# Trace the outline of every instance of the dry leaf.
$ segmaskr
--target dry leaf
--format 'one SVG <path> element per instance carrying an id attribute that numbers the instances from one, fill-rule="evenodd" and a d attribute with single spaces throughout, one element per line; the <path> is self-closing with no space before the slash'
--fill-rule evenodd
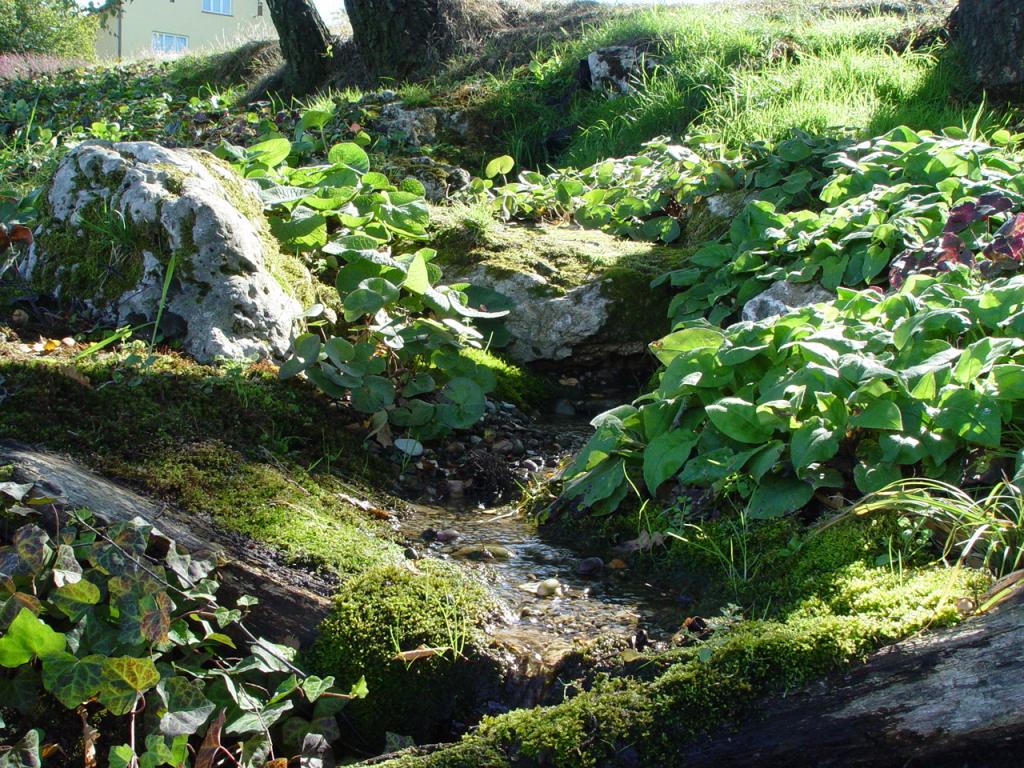
<path id="1" fill-rule="evenodd" d="M 226 710 L 222 709 L 218 715 L 210 725 L 207 731 L 203 741 L 197 753 L 195 764 L 195 768 L 213 768 L 213 764 L 221 744 L 220 740 L 221 730 L 225 722 Z"/>
<path id="2" fill-rule="evenodd" d="M 83 760 L 84 768 L 97 768 L 96 751 L 96 743 L 99 737 L 99 732 L 88 723 L 88 713 L 84 705 L 78 707 L 76 710 L 82 722 L 82 742 Z"/>
<path id="3" fill-rule="evenodd" d="M 424 658 L 428 658 L 445 653 L 450 650 L 450 647 L 438 647 L 432 648 L 421 645 L 417 648 L 409 651 L 398 652 L 391 660 L 398 660 L 409 663 Z"/>
<path id="4" fill-rule="evenodd" d="M 58 370 L 62 375 L 80 385 L 87 388 L 91 388 L 91 382 L 89 378 L 82 373 L 77 368 L 72 365 L 60 365 Z"/>

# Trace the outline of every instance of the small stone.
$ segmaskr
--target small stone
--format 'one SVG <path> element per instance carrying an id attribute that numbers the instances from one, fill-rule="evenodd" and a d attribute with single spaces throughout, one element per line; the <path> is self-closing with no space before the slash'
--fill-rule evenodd
<path id="1" fill-rule="evenodd" d="M 21 309 L 15 309 L 11 314 L 11 325 L 20 326 L 27 324 L 29 319 L 28 313 Z"/>
<path id="2" fill-rule="evenodd" d="M 412 547 L 406 547 L 404 550 L 404 555 L 407 560 L 416 560 L 420 559 L 419 553 Z"/>
<path id="3" fill-rule="evenodd" d="M 75 347 L 77 342 L 76 343 L 75 339 L 69 336 L 70 337 L 65 337 L 61 339 L 61 344 L 66 347 Z"/>
<path id="4" fill-rule="evenodd" d="M 568 399 L 560 399 L 555 405 L 554 409 L 555 415 L 570 418 L 576 416 L 576 409 Z"/>
<path id="5" fill-rule="evenodd" d="M 435 538 L 438 542 L 447 543 L 452 542 L 460 538 L 460 533 L 454 529 L 450 528 L 448 529 L 444 529 L 436 533 Z"/>
<path id="6" fill-rule="evenodd" d="M 494 443 L 493 448 L 496 453 L 503 455 L 508 455 L 514 452 L 514 443 L 510 440 L 504 439 Z"/>
<path id="7" fill-rule="evenodd" d="M 560 593 L 561 589 L 561 584 L 557 578 L 549 578 L 542 581 L 537 585 L 536 592 L 537 596 L 542 597 L 547 597 L 554 596 Z"/>
<path id="8" fill-rule="evenodd" d="M 604 570 L 604 561 L 599 557 L 588 557 L 580 561 L 576 567 L 576 573 L 583 577 L 593 577 L 598 575 Z"/>
<path id="9" fill-rule="evenodd" d="M 465 487 L 463 481 L 457 480 L 449 480 L 447 483 L 447 488 L 449 496 L 456 497 L 463 496 Z"/>
<path id="10" fill-rule="evenodd" d="M 522 463 L 523 468 L 533 473 L 537 472 L 542 468 L 536 462 L 530 459 L 525 459 Z"/>
<path id="11" fill-rule="evenodd" d="M 624 569 L 628 567 L 625 561 L 619 558 L 615 558 L 608 563 L 608 567 L 611 569 L 616 570 Z"/>
<path id="12" fill-rule="evenodd" d="M 500 545 L 492 544 L 475 544 L 462 547 L 452 553 L 453 557 L 471 560 L 481 561 L 492 560 L 504 560 L 509 559 L 512 555 L 510 550 Z"/>
<path id="13" fill-rule="evenodd" d="M 436 540 L 438 536 L 438 532 L 432 528 L 427 528 L 420 534 L 420 538 L 428 542 Z"/>

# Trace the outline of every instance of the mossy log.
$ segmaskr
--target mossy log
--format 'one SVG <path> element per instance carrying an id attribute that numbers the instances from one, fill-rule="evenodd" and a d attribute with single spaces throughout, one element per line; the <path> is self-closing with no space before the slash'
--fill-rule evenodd
<path id="1" fill-rule="evenodd" d="M 923 765 L 933 766 L 1019 766 L 1024 742 L 1024 589 L 989 613 L 942 631 L 921 635 L 878 652 L 863 665 L 838 678 L 827 680 L 797 693 L 766 699 L 755 708 L 762 716 L 745 722 L 739 729 L 723 730 L 696 744 L 684 753 L 680 764 L 692 768 L 713 768 L 772 766 L 861 767 Z"/>
<path id="2" fill-rule="evenodd" d="M 293 639 L 305 644 L 311 640 L 319 623 L 329 612 L 330 600 L 310 586 L 310 575 L 275 563 L 266 549 L 250 541 L 230 540 L 207 520 L 192 515 L 186 520 L 173 508 L 153 501 L 104 478 L 61 456 L 5 441 L 0 443 L 0 464 L 15 465 L 14 480 L 24 483 L 31 482 L 66 508 L 86 508 L 99 520 L 107 524 L 141 518 L 158 530 L 164 536 L 192 553 L 214 558 L 223 590 L 230 596 L 251 595 L 259 599 L 261 607 L 246 620 L 249 628 L 257 634 L 279 642 Z"/>

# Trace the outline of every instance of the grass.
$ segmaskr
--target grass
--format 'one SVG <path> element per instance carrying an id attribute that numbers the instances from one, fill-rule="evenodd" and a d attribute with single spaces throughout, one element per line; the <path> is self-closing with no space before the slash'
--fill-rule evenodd
<path id="1" fill-rule="evenodd" d="M 797 128 L 816 134 L 850 129 L 862 133 L 879 133 L 901 124 L 916 128 L 969 124 L 978 108 L 977 96 L 962 82 L 954 48 L 936 42 L 918 50 L 908 45 L 919 19 L 880 13 L 866 16 L 822 15 L 797 4 L 783 16 L 762 13 L 759 7 L 732 10 L 685 7 L 636 9 L 612 15 L 572 38 L 536 52 L 530 65 L 486 77 L 481 84 L 485 95 L 474 101 L 469 110 L 496 129 L 498 144 L 515 155 L 521 167 L 538 167 L 547 163 L 583 166 L 607 157 L 635 152 L 642 142 L 660 134 L 709 133 L 734 145 L 756 140 L 778 140 Z M 642 45 L 658 63 L 635 94 L 613 99 L 572 89 L 577 63 L 595 48 L 622 44 Z M 559 145 L 550 139 L 559 129 L 571 129 L 571 138 Z M 998 114 L 985 115 L 981 126 L 998 123 Z"/>
<path id="2" fill-rule="evenodd" d="M 1012 482 L 999 482 L 986 494 L 976 497 L 961 489 L 944 482 L 922 478 L 916 478 L 897 482 L 867 497 L 850 509 L 847 515 L 899 514 L 924 527 L 938 541 L 946 558 L 959 562 L 965 562 L 992 570 L 996 576 L 1004 576 L 1020 568 L 1024 562 L 1024 493 Z"/>

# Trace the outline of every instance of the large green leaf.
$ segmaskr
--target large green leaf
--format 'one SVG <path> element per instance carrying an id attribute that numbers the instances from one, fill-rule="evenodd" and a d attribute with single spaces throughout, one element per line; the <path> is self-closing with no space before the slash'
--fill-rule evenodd
<path id="1" fill-rule="evenodd" d="M 643 473 L 648 492 L 654 495 L 660 485 L 677 472 L 687 460 L 698 438 L 691 432 L 682 430 L 676 430 L 663 433 L 650 442 L 643 454 Z"/>
<path id="2" fill-rule="evenodd" d="M 391 405 L 395 398 L 395 390 L 393 384 L 386 378 L 379 376 L 372 375 L 365 377 L 361 386 L 352 389 L 351 394 L 353 407 L 364 413 L 375 413 Z"/>
<path id="3" fill-rule="evenodd" d="M 835 431 L 826 426 L 824 421 L 818 417 L 809 421 L 796 430 L 793 435 L 790 446 L 790 455 L 793 466 L 799 471 L 814 463 L 818 463 L 828 461 L 837 453 L 839 445 L 838 437 Z"/>
<path id="4" fill-rule="evenodd" d="M 367 173 L 370 169 L 369 157 L 365 151 L 355 143 L 347 142 L 332 146 L 328 153 L 328 162 L 334 165 L 343 165 L 360 173 Z"/>
<path id="5" fill-rule="evenodd" d="M 466 429 L 477 423 L 485 412 L 486 401 L 483 389 L 474 381 L 466 377 L 456 377 L 447 383 L 442 390 L 442 394 L 448 402 L 438 407 L 438 413 L 442 421 L 450 427 L 457 429 Z"/>
<path id="6" fill-rule="evenodd" d="M 711 421 L 722 433 L 735 440 L 745 443 L 764 443 L 771 437 L 773 431 L 771 427 L 764 426 L 759 419 L 756 406 L 752 403 L 738 397 L 726 397 L 704 408 Z"/>
<path id="7" fill-rule="evenodd" d="M 782 476 L 766 476 L 752 494 L 748 507 L 748 511 L 752 519 L 768 519 L 780 517 L 803 508 L 812 498 L 814 491 L 812 486 L 794 478 Z"/>
<path id="8" fill-rule="evenodd" d="M 44 659 L 42 670 L 43 686 L 66 707 L 71 710 L 86 702 L 98 693 L 102 684 L 102 669 L 104 657 L 100 655 L 92 655 L 79 659 L 68 653 L 63 652 L 48 656 Z"/>
<path id="9" fill-rule="evenodd" d="M 203 684 L 199 681 L 189 680 L 179 675 L 161 680 L 157 685 L 157 691 L 166 709 L 160 717 L 160 731 L 167 736 L 191 735 L 197 733 L 214 711 L 215 705 L 205 697 Z"/>
<path id="10" fill-rule="evenodd" d="M 125 715 L 133 709 L 139 695 L 154 687 L 160 681 L 160 675 L 151 659 L 123 656 L 104 659 L 101 670 L 101 685 L 98 696 L 99 702 L 115 715 Z"/>
<path id="11" fill-rule="evenodd" d="M 999 448 L 1002 427 L 999 403 L 992 397 L 969 389 L 952 387 L 946 389 L 940 396 L 938 407 L 939 411 L 933 422 L 937 428 L 956 435 L 970 442 L 993 448 Z"/>

